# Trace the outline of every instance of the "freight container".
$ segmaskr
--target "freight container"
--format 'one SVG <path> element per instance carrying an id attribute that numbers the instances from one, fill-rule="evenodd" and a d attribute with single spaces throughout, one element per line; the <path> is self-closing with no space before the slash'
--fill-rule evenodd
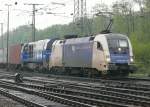
<path id="1" fill-rule="evenodd" d="M 18 45 L 13 45 L 9 47 L 9 64 L 14 65 L 20 65 L 21 63 L 21 59 L 20 54 L 21 56 L 21 51 L 22 45 L 20 44 L 16 44 Z"/>
<path id="2" fill-rule="evenodd" d="M 4 49 L 2 47 L 0 50 L 0 64 L 4 63 Z"/>

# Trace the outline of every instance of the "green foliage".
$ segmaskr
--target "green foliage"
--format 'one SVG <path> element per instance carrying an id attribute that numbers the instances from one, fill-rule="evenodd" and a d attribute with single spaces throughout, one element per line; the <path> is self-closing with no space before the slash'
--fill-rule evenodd
<path id="1" fill-rule="evenodd" d="M 148 42 L 143 43 L 143 42 L 138 40 L 138 38 L 134 35 L 132 36 L 131 36 L 130 40 L 131 40 L 133 48 L 134 54 L 136 58 L 137 63 L 143 63 L 147 65 L 149 65 L 150 63 L 150 54 L 147 53 L 150 53 L 150 43 Z"/>

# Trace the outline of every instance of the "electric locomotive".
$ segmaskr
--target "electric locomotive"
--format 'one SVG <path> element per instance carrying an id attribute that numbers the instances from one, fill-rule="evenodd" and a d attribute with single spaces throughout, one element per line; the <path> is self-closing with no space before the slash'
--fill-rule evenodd
<path id="1" fill-rule="evenodd" d="M 65 72 L 82 74 L 91 75 L 123 75 L 123 76 L 127 75 L 131 72 L 133 71 L 133 54 L 131 44 L 129 39 L 126 35 L 111 33 L 107 33 L 109 34 L 100 34 L 93 36 L 88 37 L 74 38 L 62 40 L 58 40 L 53 43 L 51 55 L 49 57 L 49 69 L 56 72 L 59 71 L 63 71 L 59 69 L 65 69 Z"/>
<path id="2" fill-rule="evenodd" d="M 41 40 L 33 42 L 27 43 L 24 44 L 21 51 L 21 64 L 22 68 L 28 68 L 34 70 L 34 69 L 39 70 L 48 69 L 49 57 L 49 56 L 51 53 L 51 47 L 53 43 L 56 39 L 44 39 L 46 40 Z"/>

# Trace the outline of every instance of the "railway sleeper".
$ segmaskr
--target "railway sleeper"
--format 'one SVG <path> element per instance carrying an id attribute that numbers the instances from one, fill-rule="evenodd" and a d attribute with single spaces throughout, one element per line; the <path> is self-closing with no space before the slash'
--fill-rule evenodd
<path id="1" fill-rule="evenodd" d="M 108 90 L 109 92 L 109 90 L 111 91 L 115 91 L 119 92 L 117 91 L 124 93 L 128 93 L 138 95 L 146 96 L 150 97 L 150 95 L 149 91 L 138 90 L 135 88 L 129 89 L 131 88 L 125 87 L 124 88 L 119 86 L 118 87 L 107 85 L 105 86 L 94 86 L 94 89 Z M 65 85 L 64 83 L 61 84 L 57 86 L 61 86 L 62 84 L 62 87 L 69 87 L 67 86 L 71 87 L 75 87 L 80 86 L 81 88 L 81 84 L 79 86 L 78 84 L 74 85 L 72 83 L 70 84 Z M 83 85 L 85 86 L 83 87 L 89 88 L 91 88 L 87 85 L 82 84 Z M 53 85 L 54 86 L 56 87 L 57 85 L 58 84 L 54 85 L 54 82 Z M 48 83 L 50 82 L 44 82 L 44 84 Z M 36 80 L 30 79 L 32 80 L 38 82 Z M 103 79 L 102 82 L 105 82 Z M 28 79 L 25 80 L 30 81 Z M 109 81 L 111 80 L 107 80 L 105 81 Z M 144 90 L 148 90 L 150 89 L 146 89 Z"/>
<path id="2" fill-rule="evenodd" d="M 19 86 L 15 86 L 8 84 L 3 84 L 5 83 L 2 84 L 1 82 L 0 86 L 3 87 L 15 90 L 17 90 L 25 92 L 29 94 L 32 94 L 37 95 L 41 97 L 45 97 L 44 98 L 49 100 L 59 102 L 57 101 L 63 100 L 61 102 L 63 103 L 61 104 L 66 104 L 72 106 L 70 105 L 75 105 L 79 107 L 93 107 L 93 105 L 91 105 L 79 102 L 71 100 L 56 96 L 48 94 L 38 91 L 31 89 L 24 88 Z"/>
<path id="3" fill-rule="evenodd" d="M 145 101 L 150 101 L 150 99 L 147 97 L 140 96 L 124 93 L 116 92 L 112 91 L 100 90 L 99 93 L 102 94 L 115 96 L 119 97 L 128 98 L 136 100 Z M 47 87 L 39 85 L 34 85 L 20 84 L 21 85 L 27 87 L 37 88 L 37 89 L 49 91 L 53 91 L 59 93 L 73 93 L 73 91 L 68 90 L 64 88 L 65 89 L 57 89 L 53 87 Z M 92 94 L 94 94 L 93 91 Z M 90 96 L 93 97 L 93 95 Z"/>
<path id="4" fill-rule="evenodd" d="M 115 96 L 119 98 L 120 96 L 120 98 L 124 98 L 132 100 L 143 101 L 150 101 L 150 99 L 146 97 L 138 96 L 133 95 L 129 94 L 122 93 L 109 91 L 101 90 L 99 92 L 99 94 L 98 94 L 91 92 L 86 92 L 85 94 L 85 91 L 80 91 L 69 89 L 61 89 L 46 87 L 38 85 L 34 85 L 22 84 L 18 84 L 25 87 L 27 87 L 34 88 L 35 90 L 35 88 L 41 90 L 45 91 L 43 90 L 59 93 L 72 94 L 76 95 L 80 93 L 80 94 L 84 94 L 83 95 L 88 97 L 95 98 L 97 99 L 101 94 L 113 96 Z"/>
<path id="5" fill-rule="evenodd" d="M 46 107 L 46 106 L 32 102 L 24 99 L 15 95 L 11 94 L 7 91 L 3 89 L 0 89 L 0 94 L 1 94 L 12 99 L 21 103 L 29 107 Z"/>
<path id="6" fill-rule="evenodd" d="M 114 97 L 106 95 L 102 95 L 98 94 L 100 95 L 95 95 L 94 99 L 93 100 L 99 99 L 100 100 L 105 100 L 103 101 L 107 100 L 106 101 L 114 102 L 118 103 L 118 102 L 126 104 L 140 106 L 138 105 L 143 106 L 144 106 L 148 107 L 150 104 L 150 102 L 146 101 L 134 100 L 124 98 L 118 97 Z M 56 93 L 48 92 L 50 94 L 57 95 L 62 96 L 63 95 L 63 97 L 68 97 L 68 95 L 70 99 L 72 96 L 72 99 L 78 99 L 78 95 L 79 97 L 83 96 L 83 98 L 86 98 L 93 95 L 92 93 L 91 95 L 88 93 L 82 93 L 80 92 L 69 95 L 67 94 L 62 94 L 60 95 L 60 93 Z M 90 97 L 91 99 L 93 98 L 91 97 Z M 90 102 L 85 102 L 88 103 Z"/>

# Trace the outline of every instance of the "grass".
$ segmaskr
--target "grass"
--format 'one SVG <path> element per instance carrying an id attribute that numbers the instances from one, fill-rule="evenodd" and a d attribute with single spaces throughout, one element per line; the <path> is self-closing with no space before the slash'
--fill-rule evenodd
<path id="1" fill-rule="evenodd" d="M 150 77 L 150 65 L 146 65 L 142 64 L 143 65 L 137 65 L 138 70 L 131 74 L 129 74 L 129 77 L 136 77 L 141 78 L 146 77 Z"/>

